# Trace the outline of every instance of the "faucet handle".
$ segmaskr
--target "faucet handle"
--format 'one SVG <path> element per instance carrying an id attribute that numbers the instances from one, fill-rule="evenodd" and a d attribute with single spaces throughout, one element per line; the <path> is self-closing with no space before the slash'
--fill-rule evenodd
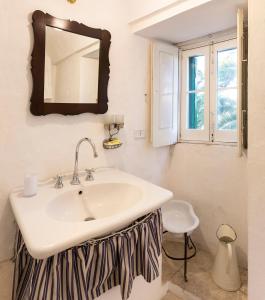
<path id="1" fill-rule="evenodd" d="M 55 179 L 56 181 L 54 186 L 56 189 L 60 189 L 63 188 L 63 180 L 64 176 L 60 175 L 57 175 Z"/>
<path id="2" fill-rule="evenodd" d="M 84 180 L 89 181 L 93 181 L 94 179 L 94 177 L 92 173 L 96 172 L 95 171 L 95 169 L 93 168 L 89 168 L 91 169 L 85 169 L 85 170 L 87 173 L 86 179 Z"/>

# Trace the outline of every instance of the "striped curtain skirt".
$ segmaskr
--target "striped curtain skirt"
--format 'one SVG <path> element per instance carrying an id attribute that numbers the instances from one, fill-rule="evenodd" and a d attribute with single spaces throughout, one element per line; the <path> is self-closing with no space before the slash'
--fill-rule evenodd
<path id="1" fill-rule="evenodd" d="M 108 237 L 88 241 L 79 245 L 42 260 L 34 259 L 28 252 L 21 233 L 19 232 L 16 240 L 15 255 L 15 269 L 13 283 L 13 300 L 91 300 L 96 298 L 113 287 L 120 285 L 121 298 L 125 300 L 129 298 L 135 277 L 141 275 L 149 283 L 159 276 L 159 257 L 161 253 L 162 226 L 161 215 L 161 211 L 158 210 L 138 220 L 125 229 Z"/>

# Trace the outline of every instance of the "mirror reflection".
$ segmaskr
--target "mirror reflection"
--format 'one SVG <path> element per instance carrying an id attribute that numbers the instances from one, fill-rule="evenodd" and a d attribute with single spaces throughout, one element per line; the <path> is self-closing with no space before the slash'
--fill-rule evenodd
<path id="1" fill-rule="evenodd" d="M 72 33 L 55 28 L 46 26 L 45 73 L 44 96 L 44 103 L 97 103 L 98 93 L 99 56 L 100 44 L 100 40 Z"/>

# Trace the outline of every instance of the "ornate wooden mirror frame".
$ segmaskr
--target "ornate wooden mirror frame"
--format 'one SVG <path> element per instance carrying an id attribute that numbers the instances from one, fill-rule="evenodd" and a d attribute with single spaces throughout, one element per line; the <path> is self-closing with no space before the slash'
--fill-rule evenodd
<path id="1" fill-rule="evenodd" d="M 52 16 L 41 11 L 38 10 L 33 13 L 32 20 L 34 35 L 34 45 L 31 62 L 33 82 L 33 88 L 31 100 L 30 110 L 32 114 L 37 116 L 55 113 L 66 115 L 73 115 L 90 112 L 96 114 L 102 114 L 108 111 L 108 95 L 107 93 L 110 69 L 109 68 L 109 52 L 111 40 L 111 35 L 109 31 L 105 30 L 91 28 L 75 21 L 65 20 L 59 19 Z M 98 94 L 98 103 L 44 103 L 45 58 L 46 26 L 57 28 L 62 30 L 100 40 L 99 61 Z"/>

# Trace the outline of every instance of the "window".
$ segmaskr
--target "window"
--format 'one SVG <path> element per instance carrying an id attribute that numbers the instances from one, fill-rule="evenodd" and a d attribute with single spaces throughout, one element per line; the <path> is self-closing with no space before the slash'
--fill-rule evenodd
<path id="1" fill-rule="evenodd" d="M 182 72 L 181 76 L 182 80 L 181 89 L 181 139 L 184 140 L 220 142 L 236 142 L 237 118 L 237 58 L 236 39 L 231 41 L 219 43 L 212 45 L 184 51 L 182 53 Z"/>

